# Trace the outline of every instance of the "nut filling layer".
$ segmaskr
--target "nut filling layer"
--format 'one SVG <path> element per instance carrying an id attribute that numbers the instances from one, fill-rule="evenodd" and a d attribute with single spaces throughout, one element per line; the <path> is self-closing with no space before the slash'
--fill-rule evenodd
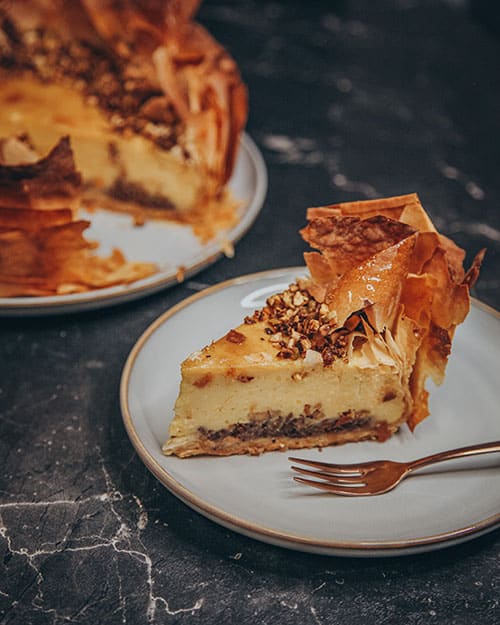
<path id="1" fill-rule="evenodd" d="M 234 427 L 217 430 L 209 430 L 203 427 L 198 430 L 201 436 L 211 441 L 216 441 L 228 437 L 234 437 L 244 441 L 260 438 L 281 437 L 298 438 L 306 436 L 312 436 L 325 433 L 347 431 L 365 427 L 372 425 L 376 427 L 381 424 L 372 423 L 373 419 L 366 411 L 355 411 L 349 410 L 334 418 L 324 418 L 318 421 L 321 416 L 320 410 L 316 410 L 309 415 L 294 416 L 290 414 L 286 416 L 280 415 L 271 415 L 263 420 L 235 424 Z"/>

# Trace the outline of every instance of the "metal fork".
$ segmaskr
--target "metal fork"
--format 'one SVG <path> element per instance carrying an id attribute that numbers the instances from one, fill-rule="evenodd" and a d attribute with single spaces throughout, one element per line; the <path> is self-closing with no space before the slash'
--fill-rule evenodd
<path id="1" fill-rule="evenodd" d="M 316 470 L 312 470 L 292 465 L 292 469 L 301 474 L 318 478 L 323 481 L 312 480 L 294 476 L 295 481 L 339 495 L 352 496 L 365 496 L 382 494 L 389 491 L 395 487 L 406 477 L 416 470 L 442 461 L 475 455 L 496 452 L 500 452 L 500 441 L 493 442 L 454 449 L 434 454 L 408 462 L 400 462 L 385 460 L 366 462 L 355 464 L 334 464 L 292 457 L 288 457 L 290 461 L 309 466 Z"/>

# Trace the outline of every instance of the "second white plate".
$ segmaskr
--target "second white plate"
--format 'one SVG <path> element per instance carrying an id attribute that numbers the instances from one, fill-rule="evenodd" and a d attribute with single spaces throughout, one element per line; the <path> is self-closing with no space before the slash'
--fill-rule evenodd
<path id="1" fill-rule="evenodd" d="M 180 363 L 188 354 L 224 334 L 247 314 L 261 305 L 270 294 L 280 290 L 305 271 L 301 267 L 255 274 L 223 283 L 191 297 L 164 314 L 141 337 L 128 358 L 122 377 L 121 404 L 125 425 L 133 445 L 146 465 L 169 490 L 194 509 L 220 524 L 257 539 L 293 549 L 332 555 L 371 556 L 408 554 L 448 546 L 488 531 L 500 525 L 500 458 L 498 454 L 439 466 L 439 471 L 410 478 L 393 491 L 378 497 L 354 498 L 335 497 L 294 483 L 286 454 L 278 452 L 264 454 L 260 457 L 238 456 L 225 458 L 205 457 L 183 459 L 162 456 L 161 445 L 166 439 L 180 380 Z M 431 389 L 431 416 L 418 426 L 414 434 L 404 429 L 385 443 L 365 442 L 317 450 L 303 450 L 299 455 L 331 462 L 354 462 L 376 459 L 408 460 L 446 449 L 500 439 L 500 388 L 497 371 L 500 358 L 500 315 L 475 301 L 468 318 L 457 331 L 443 387 Z"/>
<path id="2" fill-rule="evenodd" d="M 228 231 L 220 232 L 219 236 L 203 244 L 194 234 L 190 227 L 165 221 L 151 220 L 141 227 L 135 227 L 130 216 L 108 211 L 97 211 L 88 216 L 92 224 L 85 234 L 87 239 L 99 242 L 99 251 L 102 255 L 109 254 L 114 247 L 120 248 L 129 260 L 156 263 L 159 269 L 154 275 L 127 285 L 122 285 L 80 293 L 54 296 L 34 297 L 0 298 L 0 316 L 33 316 L 74 312 L 99 308 L 139 298 L 177 283 L 178 268 L 183 267 L 184 278 L 193 275 L 214 262 L 223 254 L 221 250 L 226 242 L 234 244 L 246 233 L 256 218 L 263 204 L 267 190 L 267 170 L 260 151 L 250 137 L 244 133 L 234 171 L 229 184 L 235 198 L 241 202 L 238 223 Z M 87 215 L 83 210 L 81 215 L 84 219 Z"/>

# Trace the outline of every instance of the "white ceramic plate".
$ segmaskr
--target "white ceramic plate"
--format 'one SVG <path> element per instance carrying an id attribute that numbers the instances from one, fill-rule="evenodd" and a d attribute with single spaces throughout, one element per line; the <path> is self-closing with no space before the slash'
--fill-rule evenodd
<path id="1" fill-rule="evenodd" d="M 232 178 L 229 185 L 235 197 L 242 202 L 238 223 L 230 230 L 219 233 L 218 237 L 204 244 L 199 241 L 188 226 L 152 220 L 141 227 L 134 227 L 131 216 L 105 211 L 97 211 L 88 216 L 83 210 L 81 216 L 91 219 L 91 225 L 85 234 L 87 239 L 99 241 L 99 253 L 107 254 L 115 247 L 120 248 L 129 260 L 155 262 L 160 270 L 150 277 L 128 284 L 76 294 L 40 297 L 0 298 L 0 316 L 29 316 L 73 312 L 104 307 L 141 297 L 177 283 L 178 267 L 183 266 L 185 278 L 192 275 L 216 261 L 222 255 L 221 248 L 225 241 L 236 243 L 248 230 L 257 216 L 263 204 L 267 189 L 267 170 L 259 149 L 248 135 L 244 134 Z"/>
<path id="2" fill-rule="evenodd" d="M 188 354 L 224 334 L 272 293 L 280 290 L 305 271 L 300 267 L 251 275 L 226 282 L 194 295 L 165 313 L 141 337 L 129 356 L 122 375 L 121 404 L 125 425 L 132 442 L 145 464 L 168 489 L 187 504 L 207 517 L 242 534 L 284 547 L 324 554 L 358 556 L 407 554 L 444 547 L 481 534 L 500 525 L 500 456 L 496 454 L 442 464 L 437 471 L 409 478 L 393 491 L 377 497 L 342 498 L 293 483 L 286 453 L 274 452 L 257 457 L 237 456 L 224 458 L 204 457 L 183 459 L 162 456 L 161 445 L 166 439 L 180 380 L 179 365 Z M 500 359 L 500 314 L 474 300 L 469 317 L 457 331 L 444 385 L 431 390 L 431 416 L 418 426 L 413 434 L 405 429 L 384 443 L 364 442 L 317 450 L 300 451 L 301 456 L 336 462 L 352 462 L 384 458 L 408 460 L 446 449 L 500 439 L 500 385 L 498 381 L 498 363 Z"/>

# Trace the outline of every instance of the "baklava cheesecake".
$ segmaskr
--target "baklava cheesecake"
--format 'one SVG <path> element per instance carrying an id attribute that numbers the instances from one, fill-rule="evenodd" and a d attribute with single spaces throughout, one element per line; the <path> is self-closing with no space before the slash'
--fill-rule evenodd
<path id="1" fill-rule="evenodd" d="M 234 201 L 227 190 L 247 112 L 247 93 L 234 60 L 193 17 L 197 7 L 197 1 L 151 0 L 143 2 L 94 0 L 27 0 L 20 2 L 0 1 L 0 137 L 28 133 L 36 150 L 43 155 L 63 136 L 70 136 L 78 170 L 83 174 L 86 203 L 132 212 L 142 218 L 152 216 L 202 223 L 213 230 L 213 220 L 229 221 L 234 218 Z"/>
<path id="2" fill-rule="evenodd" d="M 415 194 L 308 209 L 308 224 L 300 233 L 314 250 L 305 254 L 309 275 L 289 285 L 286 290 L 270 297 L 265 305 L 219 339 L 188 357 L 182 364 L 180 390 L 164 453 L 185 457 L 203 454 L 225 455 L 322 446 L 366 439 L 386 440 L 406 422 L 412 429 L 429 414 L 425 381 L 430 376 L 437 385 L 442 382 L 455 328 L 464 320 L 470 306 L 469 291 L 477 277 L 483 253 L 479 252 L 467 274 L 463 268 L 464 252 L 436 230 Z"/>

